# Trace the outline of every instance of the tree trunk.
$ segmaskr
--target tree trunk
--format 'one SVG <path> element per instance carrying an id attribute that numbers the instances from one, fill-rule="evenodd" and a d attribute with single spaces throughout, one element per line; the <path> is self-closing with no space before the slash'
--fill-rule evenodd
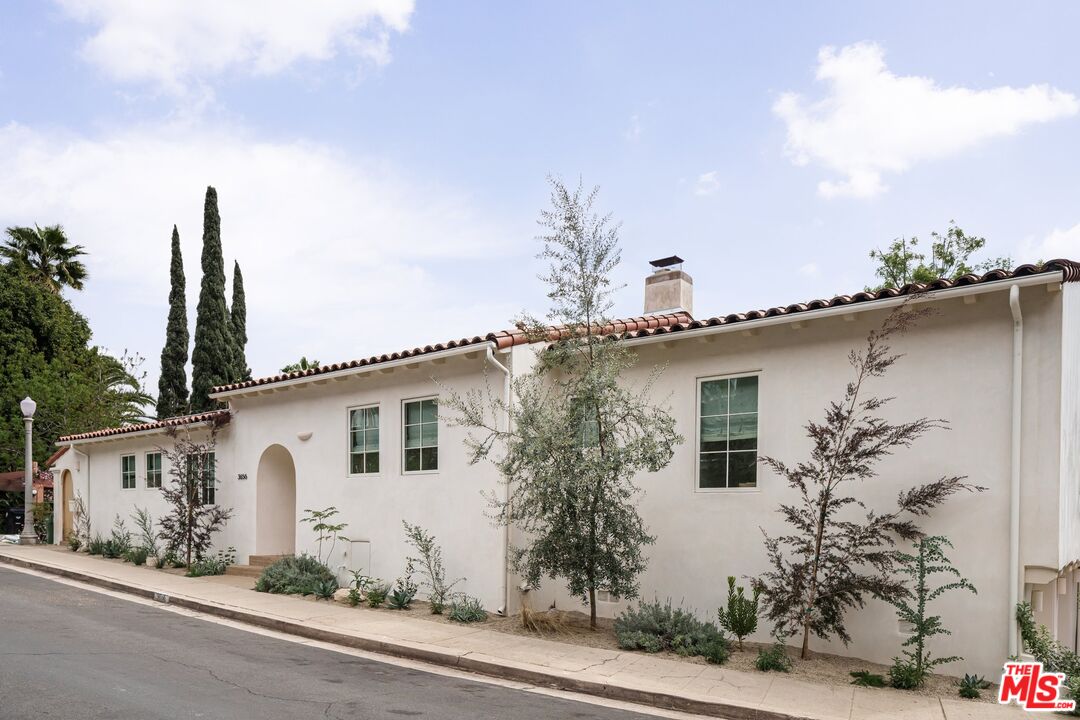
<path id="1" fill-rule="evenodd" d="M 810 629 L 809 624 L 804 624 L 804 631 L 800 657 L 803 661 L 809 658 L 809 643 Z"/>
<path id="2" fill-rule="evenodd" d="M 596 604 L 595 587 L 590 587 L 589 590 L 590 614 L 590 629 L 595 631 L 597 623 Z"/>

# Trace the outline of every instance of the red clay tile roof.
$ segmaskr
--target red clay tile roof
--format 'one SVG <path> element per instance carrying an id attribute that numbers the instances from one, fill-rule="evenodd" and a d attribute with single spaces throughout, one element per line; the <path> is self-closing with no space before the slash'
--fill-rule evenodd
<path id="1" fill-rule="evenodd" d="M 528 334 L 519 328 L 490 333 L 486 335 L 460 339 L 363 359 L 323 366 L 317 368 L 250 380 L 212 388 L 211 394 L 233 391 L 355 368 L 378 364 L 401 359 L 431 354 L 460 347 L 490 343 L 500 350 L 528 342 Z M 693 318 L 687 313 L 644 316 L 614 321 L 603 330 L 609 333 L 616 334 L 642 331 L 690 322 Z M 552 326 L 550 339 L 555 340 L 561 331 Z"/>
<path id="2" fill-rule="evenodd" d="M 106 437 L 111 436 L 194 424 L 213 421 L 228 422 L 229 418 L 229 412 L 226 408 L 202 413 L 167 418 L 156 421 L 129 425 L 58 437 L 57 443 Z"/>
<path id="3" fill-rule="evenodd" d="M 781 307 L 775 307 L 663 326 L 623 332 L 620 337 L 633 339 L 774 317 L 836 307 L 870 302 L 925 292 L 929 292 L 1049 273 L 1062 272 L 1064 282 L 1080 282 L 1080 262 L 1063 259 L 1055 259 L 1039 265 L 1024 264 L 1011 271 L 994 270 L 981 275 L 973 274 L 964 275 L 954 280 L 940 279 L 927 283 L 917 283 L 906 285 L 900 288 L 836 296 L 830 299 L 818 299 Z"/>

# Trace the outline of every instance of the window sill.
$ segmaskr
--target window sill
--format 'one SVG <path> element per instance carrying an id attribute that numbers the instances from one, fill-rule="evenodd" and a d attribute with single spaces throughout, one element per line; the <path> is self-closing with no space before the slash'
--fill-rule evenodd
<path id="1" fill-rule="evenodd" d="M 760 487 L 744 488 L 703 488 L 697 487 L 694 492 L 702 494 L 750 494 L 762 492 Z"/>
<path id="2" fill-rule="evenodd" d="M 381 479 L 384 475 L 380 472 L 376 473 L 347 473 L 346 477 L 349 479 Z"/>
<path id="3" fill-rule="evenodd" d="M 408 476 L 431 475 L 437 475 L 441 471 L 437 470 L 406 471 L 402 471 L 402 476 Z"/>

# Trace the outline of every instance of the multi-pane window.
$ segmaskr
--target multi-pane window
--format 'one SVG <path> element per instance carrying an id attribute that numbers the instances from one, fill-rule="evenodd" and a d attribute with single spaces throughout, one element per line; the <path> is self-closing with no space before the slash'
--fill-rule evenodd
<path id="1" fill-rule="evenodd" d="M 700 381 L 698 487 L 702 489 L 731 488 L 752 488 L 756 486 L 758 437 L 758 376 L 739 377 L 705 380 Z"/>
<path id="2" fill-rule="evenodd" d="M 596 413 L 595 407 L 584 408 L 579 428 L 579 432 L 578 441 L 581 448 L 594 448 L 599 446 L 599 429 L 600 425 Z"/>
<path id="3" fill-rule="evenodd" d="M 136 476 L 135 455 L 125 455 L 121 457 L 121 471 L 122 489 L 134 489 L 136 486 Z"/>
<path id="4" fill-rule="evenodd" d="M 379 406 L 368 407 L 349 410 L 350 425 L 349 436 L 349 472 L 353 474 L 378 473 L 380 468 Z"/>
<path id="5" fill-rule="evenodd" d="M 161 488 L 162 480 L 162 454 L 159 452 L 146 453 L 145 459 L 146 465 L 146 488 L 153 489 Z"/>
<path id="6" fill-rule="evenodd" d="M 189 478 L 201 485 L 202 503 L 208 505 L 216 504 L 216 452 L 190 454 L 187 458 Z"/>
<path id="7" fill-rule="evenodd" d="M 438 469 L 438 421 L 437 400 L 433 398 L 404 402 L 404 472 L 433 471 Z"/>

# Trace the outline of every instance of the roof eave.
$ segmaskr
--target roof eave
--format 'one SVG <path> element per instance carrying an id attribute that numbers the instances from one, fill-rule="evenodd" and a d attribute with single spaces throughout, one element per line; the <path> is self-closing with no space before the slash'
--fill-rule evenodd
<path id="1" fill-rule="evenodd" d="M 336 381 L 377 371 L 384 371 L 404 366 L 416 365 L 462 355 L 469 356 L 486 354 L 488 348 L 498 350 L 498 344 L 493 340 L 485 340 L 478 343 L 418 354 L 414 356 L 350 367 L 283 380 L 266 382 L 245 387 L 211 393 L 208 397 L 218 400 L 245 396 L 274 393 L 292 388 L 313 384 L 323 385 L 331 381 Z"/>
<path id="2" fill-rule="evenodd" d="M 122 432 L 116 432 L 111 434 L 71 439 L 59 439 L 54 443 L 57 447 L 62 446 L 66 447 L 80 445 L 121 441 L 133 438 L 138 438 L 161 434 L 167 434 L 170 430 L 189 429 L 197 429 L 215 424 L 217 419 L 210 419 L 189 423 L 179 424 Z"/>
<path id="3" fill-rule="evenodd" d="M 1013 277 L 961 286 L 931 290 L 916 294 L 907 294 L 873 300 L 869 300 L 825 308 L 809 309 L 775 316 L 743 320 L 682 330 L 679 326 L 660 328 L 647 335 L 637 335 L 627 339 L 634 345 L 638 345 L 679 340 L 738 331 L 745 331 L 764 327 L 802 322 L 840 315 L 852 315 L 864 312 L 893 308 L 906 302 L 924 303 L 941 299 L 986 294 L 1003 290 L 1015 285 L 1022 287 L 1056 284 L 1064 282 L 1064 271 L 1054 271 L 1019 277 Z"/>

